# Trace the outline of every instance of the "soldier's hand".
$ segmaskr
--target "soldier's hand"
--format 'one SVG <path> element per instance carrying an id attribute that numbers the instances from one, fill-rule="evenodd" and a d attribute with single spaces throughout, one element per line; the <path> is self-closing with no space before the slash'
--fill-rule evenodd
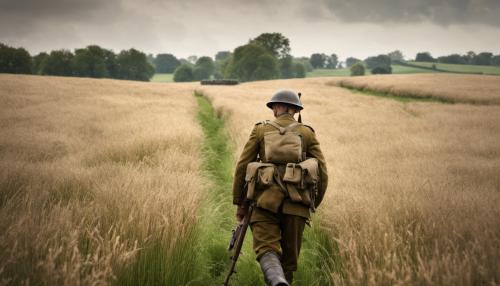
<path id="1" fill-rule="evenodd" d="M 243 205 L 239 205 L 236 210 L 236 218 L 238 222 L 241 222 L 246 215 L 247 213 L 247 207 L 246 209 Z"/>

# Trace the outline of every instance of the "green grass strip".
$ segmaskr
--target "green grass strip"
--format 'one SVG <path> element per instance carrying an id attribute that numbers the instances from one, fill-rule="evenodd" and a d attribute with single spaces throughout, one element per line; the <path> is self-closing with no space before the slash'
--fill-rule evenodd
<path id="1" fill-rule="evenodd" d="M 211 104 L 201 93 L 195 92 L 198 105 L 198 120 L 204 132 L 205 138 L 202 151 L 203 155 L 203 169 L 208 179 L 212 182 L 207 199 L 201 211 L 200 231 L 201 229 L 200 243 L 202 256 L 200 260 L 205 271 L 200 285 L 221 285 L 228 270 L 230 259 L 226 249 L 233 229 L 236 223 L 234 216 L 235 208 L 232 204 L 232 175 L 234 171 L 232 150 L 229 145 L 230 140 L 225 131 L 223 118 L 218 117 Z M 260 271 L 251 248 L 251 236 L 249 232 L 245 240 L 245 244 L 237 266 L 237 273 L 232 276 L 231 285 L 262 285 Z"/>

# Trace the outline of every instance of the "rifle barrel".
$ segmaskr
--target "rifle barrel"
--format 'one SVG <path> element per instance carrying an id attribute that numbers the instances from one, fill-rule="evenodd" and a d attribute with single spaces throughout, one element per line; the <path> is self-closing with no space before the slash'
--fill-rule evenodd
<path id="1" fill-rule="evenodd" d="M 227 286 L 229 285 L 229 281 L 232 275 L 232 274 L 236 272 L 235 269 L 237 261 L 241 252 L 241 251 L 246 233 L 248 228 L 253 209 L 252 205 L 249 205 L 247 214 L 246 215 L 243 220 L 243 222 L 241 225 L 241 229 L 235 243 L 233 256 L 231 258 L 232 262 L 228 273 L 226 277 L 223 285 Z"/>

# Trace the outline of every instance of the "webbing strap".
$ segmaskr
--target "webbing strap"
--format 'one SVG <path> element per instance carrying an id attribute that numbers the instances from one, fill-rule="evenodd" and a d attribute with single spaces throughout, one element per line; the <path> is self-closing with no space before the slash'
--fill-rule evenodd
<path id="1" fill-rule="evenodd" d="M 266 123 L 271 125 L 280 131 L 280 134 L 284 134 L 288 131 L 292 130 L 294 128 L 299 125 L 301 125 L 301 123 L 295 122 L 285 127 L 283 127 L 276 123 L 271 121 L 266 121 Z"/>

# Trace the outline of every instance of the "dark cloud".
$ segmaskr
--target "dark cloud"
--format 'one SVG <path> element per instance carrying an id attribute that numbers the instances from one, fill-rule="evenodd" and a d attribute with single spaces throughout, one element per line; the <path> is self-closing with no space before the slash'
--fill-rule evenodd
<path id="1" fill-rule="evenodd" d="M 263 32 L 279 32 L 290 38 L 293 55 L 309 55 L 314 52 L 335 52 L 342 56 L 364 57 L 378 53 L 385 53 L 398 48 L 411 54 L 423 49 L 438 53 L 458 52 L 470 50 L 499 50 L 500 40 L 492 36 L 500 32 L 500 0 L 251 0 L 97 0 L 0 0 L 0 42 L 15 46 L 24 46 L 33 53 L 62 48 L 69 49 L 95 44 L 118 51 L 132 47 L 151 53 L 168 52 L 183 57 L 195 54 L 212 56 L 219 50 L 231 50 Z M 471 40 L 464 43 L 464 36 Z"/>
<path id="2" fill-rule="evenodd" d="M 8 16 L 21 18 L 27 20 L 40 21 L 38 20 L 54 17 L 61 19 L 68 19 L 79 20 L 93 18 L 98 15 L 102 15 L 101 11 L 111 11 L 113 8 L 119 10 L 120 8 L 120 1 L 116 0 L 108 0 L 104 1 L 98 0 L 0 0 L 0 16 Z"/>
<path id="3" fill-rule="evenodd" d="M 368 0 L 324 0 L 323 4 L 333 17 L 340 21 L 347 22 L 383 23 L 387 22 L 411 23 L 427 21 L 441 25 L 462 24 L 483 24 L 496 26 L 500 26 L 500 0 Z"/>

